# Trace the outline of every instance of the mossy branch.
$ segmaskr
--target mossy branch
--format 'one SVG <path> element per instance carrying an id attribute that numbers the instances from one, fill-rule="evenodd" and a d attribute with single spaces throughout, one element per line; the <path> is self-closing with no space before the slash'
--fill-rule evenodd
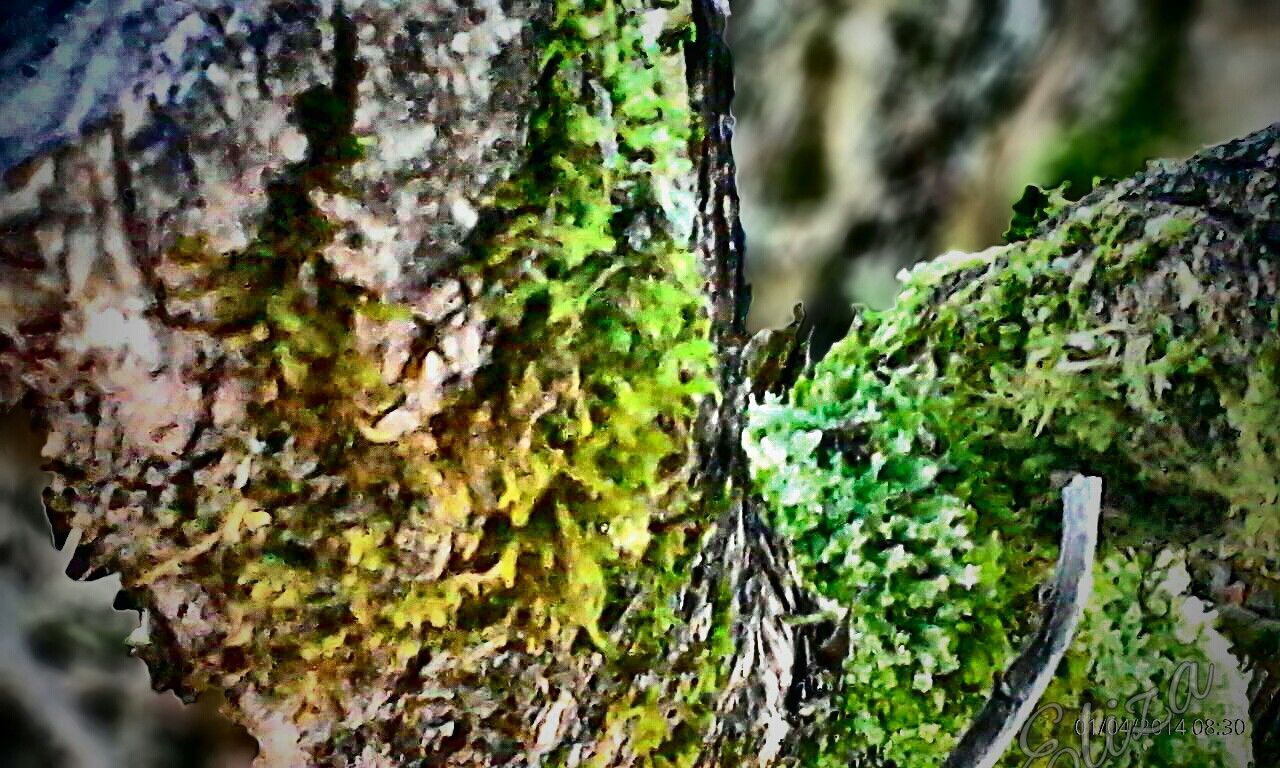
<path id="1" fill-rule="evenodd" d="M 752 408 L 745 440 L 754 480 L 770 511 L 766 518 L 794 547 L 802 585 L 847 611 L 830 633 L 848 638 L 824 680 L 833 691 L 806 758 L 825 767 L 859 759 L 922 767 L 944 760 L 1036 626 L 1037 591 L 1052 567 L 1053 542 L 1063 523 L 1051 500 L 1058 478 L 1080 470 L 1100 473 L 1108 488 L 1094 594 L 1078 637 L 1045 698 L 1066 707 L 1098 706 L 1137 690 L 1166 686 L 1182 660 L 1215 665 L 1223 677 L 1205 705 L 1208 718 L 1249 710 L 1242 683 L 1247 655 L 1223 658 L 1217 632 L 1200 619 L 1186 560 L 1216 557 L 1252 590 L 1268 590 L 1279 568 L 1277 497 L 1280 401 L 1276 398 L 1277 306 L 1280 125 L 1181 163 L 1165 163 L 1053 212 L 1025 240 L 977 254 L 950 254 L 913 270 L 894 308 L 862 314 L 848 336 L 784 395 L 766 396 Z M 1248 738 L 1211 743 L 1168 732 L 1135 744 L 1127 759 L 1146 765 L 1247 764 Z M 1038 721 L 1034 732 L 1046 740 L 1054 732 Z M 1056 739 L 1070 742 L 1069 721 Z"/>

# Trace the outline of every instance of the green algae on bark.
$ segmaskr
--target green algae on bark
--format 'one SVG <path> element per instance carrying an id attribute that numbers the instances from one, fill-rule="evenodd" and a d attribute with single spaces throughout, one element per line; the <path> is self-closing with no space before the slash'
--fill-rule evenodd
<path id="1" fill-rule="evenodd" d="M 1280 427 L 1273 393 L 1277 322 L 1275 257 L 1263 237 L 1207 206 L 1208 179 L 1275 188 L 1274 169 L 1217 178 L 1204 171 L 1197 197 L 1174 193 L 1193 171 L 1154 171 L 1050 216 L 1033 238 L 980 254 L 951 254 L 912 271 L 894 308 L 862 314 L 847 337 L 785 396 L 754 404 L 745 440 L 757 489 L 771 510 L 771 523 L 792 540 L 803 578 L 849 635 L 828 743 L 814 748 L 819 765 L 845 764 L 851 755 L 869 754 L 905 767 L 937 764 L 967 725 L 1035 620 L 1036 589 L 1051 568 L 1058 516 L 1053 491 L 1055 479 L 1073 470 L 1103 476 L 1108 505 L 1121 510 L 1105 527 L 1106 552 L 1158 542 L 1209 549 L 1272 579 L 1280 562 L 1275 535 Z M 1144 642 L 1118 630 L 1090 649 L 1095 669 L 1112 668 Z M 1195 650 L 1168 638 L 1170 621 L 1153 614 L 1136 622 L 1161 640 L 1150 651 L 1166 661 Z M 1110 677 L 1080 674 L 1075 695 L 1106 699 Z M 1147 743 L 1141 764 L 1184 765 L 1165 742 Z M 1126 598 L 1141 604 L 1135 583 Z"/>

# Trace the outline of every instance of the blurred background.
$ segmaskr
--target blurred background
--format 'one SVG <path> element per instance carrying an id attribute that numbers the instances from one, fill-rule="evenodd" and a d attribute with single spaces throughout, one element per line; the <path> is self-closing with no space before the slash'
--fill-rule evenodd
<path id="1" fill-rule="evenodd" d="M 1271 0 L 736 0 L 729 26 L 737 80 L 735 151 L 754 300 L 750 321 L 755 328 L 786 324 L 797 301 L 803 301 L 812 323 L 815 354 L 843 336 L 852 316 L 851 301 L 881 308 L 892 301 L 900 268 L 950 249 L 975 250 L 998 244 L 1028 183 L 1050 188 L 1066 182 L 1070 198 L 1085 194 L 1096 177 L 1124 177 L 1142 169 L 1149 158 L 1186 156 L 1205 144 L 1218 143 L 1280 120 L 1280 2 Z"/>
<path id="2" fill-rule="evenodd" d="M 730 31 L 737 76 L 735 148 L 754 302 L 749 322 L 756 328 L 786 324 L 796 302 L 805 302 L 817 353 L 845 334 L 855 302 L 879 308 L 891 302 L 900 268 L 945 251 L 979 249 L 1000 243 L 1015 204 L 1029 184 L 1050 187 L 1066 183 L 1071 198 L 1087 192 L 1096 177 L 1121 177 L 1140 170 L 1150 157 L 1177 157 L 1280 120 L 1280 0 L 734 0 Z M 247 766 L 254 749 L 243 734 L 214 715 L 211 700 L 184 707 L 173 695 L 152 693 L 143 664 L 125 653 L 138 614 L 113 609 L 117 580 L 74 581 L 65 575 L 74 541 L 61 552 L 53 548 L 40 503 L 39 442 L 18 413 L 0 416 L 0 732 L 0 767 L 69 768 Z M 23 5 L 0 3 L 0 52 L 33 34 L 48 35 L 48 22 L 77 4 L 71 0 L 37 0 Z M 38 48 L 57 47 L 50 36 Z"/>

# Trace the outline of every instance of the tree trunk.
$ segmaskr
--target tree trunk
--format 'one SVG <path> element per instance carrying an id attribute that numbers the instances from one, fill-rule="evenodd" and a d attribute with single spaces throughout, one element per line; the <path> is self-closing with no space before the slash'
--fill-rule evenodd
<path id="1" fill-rule="evenodd" d="M 148 2 L 118 13 L 95 3 L 65 42 L 77 55 L 50 58 L 2 101 L 4 113 L 18 115 L 0 147 L 7 171 L 0 206 L 0 392 L 40 418 L 51 481 L 44 498 L 58 538 L 83 530 L 73 576 L 120 573 L 127 596 L 145 611 L 146 640 L 138 646 L 158 687 L 226 693 L 226 711 L 259 741 L 259 766 L 363 765 L 767 766 L 794 759 L 824 737 L 834 678 L 850 642 L 832 623 L 839 614 L 767 523 L 776 519 L 751 492 L 742 438 L 751 404 L 786 391 L 804 361 L 791 329 L 745 339 L 746 297 L 729 140 L 732 85 L 718 0 L 417 4 L 268 2 L 190 7 Z M 1274 198 L 1260 186 L 1233 187 L 1236 169 L 1274 182 L 1274 131 L 1212 166 L 1144 181 L 1191 178 L 1209 185 L 1205 216 L 1275 222 Z M 61 65 L 71 60 L 113 68 L 109 80 Z"/>
<path id="2" fill-rule="evenodd" d="M 15 116 L 5 141 L 3 371 L 5 399 L 39 414 L 53 483 L 44 496 L 60 543 L 73 527 L 85 530 L 73 576 L 120 572 L 128 596 L 146 611 L 147 657 L 157 687 L 226 691 L 228 712 L 259 741 L 261 765 L 554 762 L 620 766 L 651 755 L 714 764 L 721 747 L 745 754 L 776 735 L 788 674 L 789 630 L 768 620 L 787 609 L 757 559 L 769 553 L 741 499 L 739 355 L 745 302 L 729 140 L 731 84 L 719 5 L 703 2 L 531 3 L 406 6 L 275 3 L 86 10 L 60 44 L 76 56 L 47 58 L 5 102 Z M 63 61 L 105 63 L 117 77 L 81 77 Z"/>

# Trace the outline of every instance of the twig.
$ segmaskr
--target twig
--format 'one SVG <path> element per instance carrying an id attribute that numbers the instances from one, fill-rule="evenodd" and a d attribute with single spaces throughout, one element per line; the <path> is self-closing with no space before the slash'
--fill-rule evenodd
<path id="1" fill-rule="evenodd" d="M 990 698 L 945 763 L 946 768 L 991 768 L 999 760 L 1024 724 L 1051 681 L 1062 657 L 1070 645 L 1092 589 L 1092 575 L 1101 505 L 1101 482 L 1099 478 L 1076 475 L 1062 492 L 1064 507 L 1062 542 L 1051 593 L 1047 601 L 1040 629 L 997 683 Z"/>

